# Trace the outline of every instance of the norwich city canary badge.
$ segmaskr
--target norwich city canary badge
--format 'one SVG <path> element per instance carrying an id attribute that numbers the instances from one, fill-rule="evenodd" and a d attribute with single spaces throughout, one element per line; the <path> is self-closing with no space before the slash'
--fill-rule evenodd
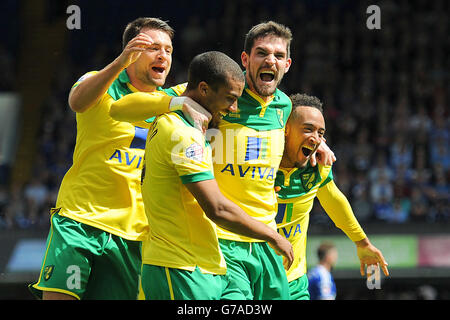
<path id="1" fill-rule="evenodd" d="M 315 179 L 316 177 L 315 173 L 307 173 L 301 175 L 302 184 L 305 191 L 308 192 L 315 184 Z"/>
<path id="2" fill-rule="evenodd" d="M 52 274 L 54 270 L 54 265 L 47 265 L 49 266 L 45 266 L 44 271 L 44 279 L 45 281 L 49 280 L 52 275 Z"/>

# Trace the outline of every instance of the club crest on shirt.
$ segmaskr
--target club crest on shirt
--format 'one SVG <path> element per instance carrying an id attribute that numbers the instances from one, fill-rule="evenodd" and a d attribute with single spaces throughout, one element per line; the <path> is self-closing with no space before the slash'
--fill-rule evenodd
<path id="1" fill-rule="evenodd" d="M 301 179 L 303 187 L 306 190 L 304 191 L 309 191 L 315 184 L 314 185 L 316 175 L 314 174 L 316 173 L 306 173 L 301 175 Z"/>
<path id="2" fill-rule="evenodd" d="M 45 281 L 49 280 L 52 275 L 52 274 L 54 270 L 54 265 L 47 265 L 49 266 L 45 266 L 44 271 L 44 279 Z"/>
<path id="3" fill-rule="evenodd" d="M 199 161 L 199 162 L 203 160 L 203 149 L 201 145 L 197 143 L 193 143 L 188 147 L 186 149 L 185 154 L 187 158 L 195 161 Z"/>

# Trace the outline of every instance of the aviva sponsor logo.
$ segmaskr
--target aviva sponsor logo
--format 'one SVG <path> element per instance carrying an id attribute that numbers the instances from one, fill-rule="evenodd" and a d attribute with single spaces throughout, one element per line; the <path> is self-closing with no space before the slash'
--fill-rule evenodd
<path id="1" fill-rule="evenodd" d="M 116 149 L 112 155 L 110 156 L 109 160 L 115 159 L 119 163 L 124 163 L 129 166 L 134 166 L 138 169 L 142 162 L 143 158 L 142 156 L 133 155 L 128 152 Z M 133 138 L 130 144 L 130 149 L 139 149 L 144 150 L 147 136 L 149 130 L 144 128 L 139 127 L 135 126 L 135 133 Z"/>
<path id="2" fill-rule="evenodd" d="M 288 239 L 291 237 L 293 237 L 296 235 L 301 233 L 301 228 L 299 223 L 295 225 L 291 225 L 287 227 L 283 227 L 278 229 L 278 233 L 284 235 L 285 238 Z"/>
<path id="3" fill-rule="evenodd" d="M 233 176 L 238 176 L 242 178 L 261 179 L 274 180 L 276 173 L 276 169 L 273 167 L 267 166 L 249 165 L 245 165 L 228 163 L 221 169 L 221 173 L 227 173 Z M 247 137 L 246 146 L 245 161 L 260 160 L 267 158 L 267 138 L 251 137 Z"/>
<path id="4" fill-rule="evenodd" d="M 275 168 L 271 167 L 248 166 L 242 165 L 234 165 L 229 162 L 221 171 L 221 173 L 227 173 L 233 176 L 246 177 L 253 179 L 259 179 L 263 180 L 264 179 L 273 180 L 275 175 Z"/>
<path id="5" fill-rule="evenodd" d="M 135 168 L 139 168 L 142 162 L 143 157 L 141 156 L 133 155 L 128 152 L 117 149 L 116 149 L 112 155 L 109 159 L 109 160 L 113 160 L 114 159 L 119 163 L 124 163 L 129 166 L 135 166 Z"/>
<path id="6" fill-rule="evenodd" d="M 293 209 L 293 203 L 278 203 L 278 207 L 277 214 L 275 218 L 276 223 L 278 224 L 291 222 Z M 278 233 L 279 233 L 285 236 L 285 238 L 289 239 L 289 238 L 301 233 L 301 228 L 299 223 L 295 225 L 290 225 L 286 227 L 282 227 L 278 229 Z"/>

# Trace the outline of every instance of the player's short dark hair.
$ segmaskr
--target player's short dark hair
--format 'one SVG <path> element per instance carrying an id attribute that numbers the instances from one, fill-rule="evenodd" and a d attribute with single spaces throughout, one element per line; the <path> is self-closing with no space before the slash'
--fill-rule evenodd
<path id="1" fill-rule="evenodd" d="M 274 35 L 283 39 L 287 41 L 287 57 L 290 58 L 290 46 L 292 39 L 292 33 L 289 27 L 283 25 L 272 21 L 266 21 L 268 22 L 263 22 L 252 27 L 245 37 L 244 47 L 244 51 L 249 55 L 256 39 L 270 35 Z"/>
<path id="2" fill-rule="evenodd" d="M 217 90 L 219 86 L 227 84 L 229 78 L 243 82 L 245 81 L 244 75 L 240 66 L 231 58 L 222 52 L 216 51 L 210 51 L 199 54 L 192 59 L 188 69 L 188 81 L 187 90 L 192 90 L 196 88 L 202 80 L 214 89 L 212 90 Z"/>
<path id="3" fill-rule="evenodd" d="M 336 248 L 334 244 L 330 242 L 324 242 L 320 244 L 317 250 L 317 253 L 319 261 L 323 260 L 329 251 L 335 248 Z"/>
<path id="4" fill-rule="evenodd" d="M 292 101 L 292 105 L 293 111 L 298 107 L 305 106 L 317 108 L 321 113 L 323 113 L 323 109 L 322 105 L 323 105 L 319 98 L 305 94 L 296 93 L 289 96 L 290 100 Z"/>
<path id="5" fill-rule="evenodd" d="M 144 28 L 160 30 L 165 32 L 169 35 L 170 39 L 173 39 L 175 31 L 167 22 L 162 20 L 158 18 L 148 17 L 140 17 L 131 22 L 127 24 L 122 37 L 122 47 L 125 48 L 129 41 L 138 35 Z"/>

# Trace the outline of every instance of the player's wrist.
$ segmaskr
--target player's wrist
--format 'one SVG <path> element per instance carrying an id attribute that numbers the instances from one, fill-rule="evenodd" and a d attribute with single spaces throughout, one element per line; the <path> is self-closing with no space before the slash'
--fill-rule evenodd
<path id="1" fill-rule="evenodd" d="M 110 64 L 109 67 L 115 71 L 120 72 L 127 67 L 126 62 L 122 55 L 120 55 L 114 59 Z"/>
<path id="2" fill-rule="evenodd" d="M 183 108 L 183 106 L 186 100 L 186 97 L 172 97 L 172 98 L 169 105 L 169 111 L 173 111 L 182 110 Z"/>
<path id="3" fill-rule="evenodd" d="M 369 246 L 371 244 L 368 238 L 366 236 L 364 239 L 357 241 L 354 242 L 357 247 L 361 247 L 361 248 Z"/>

